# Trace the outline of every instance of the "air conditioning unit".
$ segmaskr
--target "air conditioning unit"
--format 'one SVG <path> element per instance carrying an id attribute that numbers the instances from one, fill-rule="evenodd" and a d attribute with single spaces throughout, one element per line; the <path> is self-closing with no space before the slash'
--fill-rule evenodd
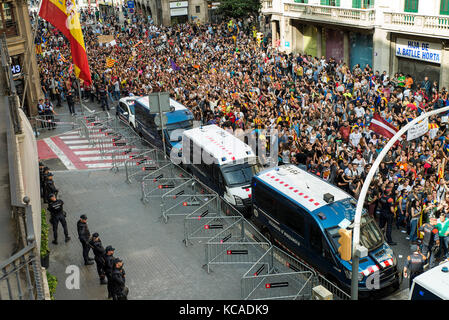
<path id="1" fill-rule="evenodd" d="M 327 203 L 333 203 L 334 201 L 334 197 L 333 195 L 329 193 L 325 193 L 323 196 L 323 200 Z"/>

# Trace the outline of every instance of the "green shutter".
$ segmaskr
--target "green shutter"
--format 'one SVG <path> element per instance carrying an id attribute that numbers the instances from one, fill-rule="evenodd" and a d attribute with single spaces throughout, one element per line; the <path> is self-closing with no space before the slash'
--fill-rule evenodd
<path id="1" fill-rule="evenodd" d="M 449 15 L 449 0 L 441 0 L 440 11 L 440 15 Z"/>
<path id="2" fill-rule="evenodd" d="M 405 0 L 405 4 L 404 11 L 407 12 L 417 13 L 418 12 L 418 8 L 419 0 Z"/>
<path id="3" fill-rule="evenodd" d="M 352 0 L 352 8 L 361 8 L 361 0 Z"/>
<path id="4" fill-rule="evenodd" d="M 320 0 L 320 4 L 323 5 L 329 5 L 329 0 Z"/>

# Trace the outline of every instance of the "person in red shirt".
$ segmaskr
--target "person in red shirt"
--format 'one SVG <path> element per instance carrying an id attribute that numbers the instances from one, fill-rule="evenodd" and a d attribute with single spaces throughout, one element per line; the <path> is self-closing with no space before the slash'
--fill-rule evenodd
<path id="1" fill-rule="evenodd" d="M 345 121 L 344 126 L 340 127 L 339 131 L 341 134 L 343 139 L 347 142 L 349 141 L 349 137 L 351 128 L 350 129 L 349 122 L 347 121 Z"/>

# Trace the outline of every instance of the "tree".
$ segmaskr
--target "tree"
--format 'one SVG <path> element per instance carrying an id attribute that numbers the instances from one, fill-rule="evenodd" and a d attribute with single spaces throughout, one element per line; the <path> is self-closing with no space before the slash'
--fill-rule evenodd
<path id="1" fill-rule="evenodd" d="M 256 22 L 260 10 L 262 6 L 260 0 L 222 0 L 218 8 L 218 13 L 227 17 L 231 18 L 244 19 L 249 17 L 253 17 Z"/>

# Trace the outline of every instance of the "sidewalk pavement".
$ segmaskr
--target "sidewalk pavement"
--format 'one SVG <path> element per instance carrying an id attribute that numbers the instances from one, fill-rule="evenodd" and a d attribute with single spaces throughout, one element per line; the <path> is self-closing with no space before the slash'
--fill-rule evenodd
<path id="1" fill-rule="evenodd" d="M 71 241 L 65 244 L 61 225 L 59 228 L 59 245 L 52 244 L 53 236 L 51 230 L 49 236 L 51 253 L 49 272 L 58 278 L 58 284 L 55 296 L 57 300 L 73 300 L 84 299 L 95 300 L 108 298 L 106 286 L 100 285 L 95 265 L 85 266 L 83 262 L 81 245 L 77 237 L 76 224 L 81 214 L 87 214 L 90 233 L 99 232 L 104 247 L 111 245 L 116 249 L 115 256 L 123 258 L 126 275 L 126 283 L 130 290 L 129 299 L 192 299 L 197 300 L 240 299 L 240 277 L 249 269 L 244 266 L 231 266 L 215 267 L 209 275 L 202 267 L 205 259 L 203 245 L 197 244 L 185 248 L 183 241 L 183 218 L 173 218 L 166 224 L 160 220 L 159 203 L 152 203 L 146 206 L 140 200 L 140 189 L 138 184 L 126 184 L 123 169 L 115 174 L 108 170 L 87 170 L 83 171 L 64 171 L 54 172 L 56 185 L 60 192 L 58 197 L 64 201 L 64 209 L 67 213 L 67 220 Z M 68 265 L 80 266 L 80 289 L 68 290 L 64 284 L 68 276 L 65 272 Z"/>

